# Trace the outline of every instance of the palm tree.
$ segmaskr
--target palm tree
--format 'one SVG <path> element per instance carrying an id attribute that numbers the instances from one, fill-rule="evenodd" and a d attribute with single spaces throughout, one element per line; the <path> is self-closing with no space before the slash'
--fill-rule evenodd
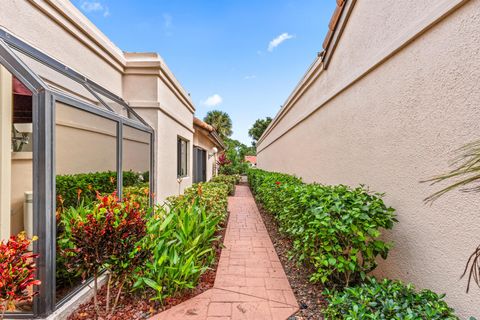
<path id="1" fill-rule="evenodd" d="M 204 117 L 204 121 L 214 127 L 219 135 L 223 139 L 227 138 L 232 135 L 232 122 L 230 116 L 225 112 L 218 110 L 213 110 L 208 112 L 206 116 Z"/>
<path id="2" fill-rule="evenodd" d="M 455 168 L 447 173 L 432 178 L 421 182 L 429 182 L 433 185 L 445 181 L 454 180 L 452 184 L 436 192 L 425 199 L 425 202 L 432 203 L 437 199 L 450 191 L 460 188 L 460 191 L 467 192 L 480 192 L 480 140 L 466 145 L 457 150 L 458 155 L 451 165 Z M 480 287 L 480 244 L 470 256 L 463 273 L 462 277 L 468 273 L 468 277 L 467 294 L 470 288 L 470 284 L 472 280 Z"/>

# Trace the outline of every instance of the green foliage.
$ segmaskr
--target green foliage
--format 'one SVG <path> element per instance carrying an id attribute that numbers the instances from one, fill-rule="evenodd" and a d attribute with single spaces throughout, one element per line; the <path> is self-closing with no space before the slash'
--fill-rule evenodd
<path id="1" fill-rule="evenodd" d="M 255 145 L 260 138 L 271 122 L 272 118 L 268 117 L 264 119 L 257 119 L 248 132 L 249 136 L 253 139 L 252 144 Z"/>
<path id="2" fill-rule="evenodd" d="M 212 110 L 207 113 L 203 120 L 205 122 L 215 128 L 215 129 L 221 138 L 224 139 L 232 135 L 232 122 L 230 116 L 225 112 L 218 110 Z"/>
<path id="3" fill-rule="evenodd" d="M 282 232 L 289 236 L 293 242 L 293 248 L 292 255 L 296 257 L 298 261 L 313 266 L 315 271 L 311 276 L 312 282 L 321 282 L 333 287 L 342 287 L 357 283 L 376 267 L 375 259 L 379 255 L 385 259 L 392 244 L 379 240 L 381 228 L 391 229 L 395 220 L 394 209 L 385 206 L 381 198 L 382 194 L 372 194 L 363 187 L 352 188 L 344 185 L 328 186 L 317 184 L 306 184 L 296 177 L 284 174 L 267 172 L 257 169 L 251 169 L 248 173 L 253 192 L 267 211 L 275 215 L 279 222 Z"/>
<path id="4" fill-rule="evenodd" d="M 215 257 L 215 252 L 213 246 L 214 242 L 218 240 L 217 233 L 220 223 L 225 220 L 227 212 L 227 198 L 229 186 L 223 183 L 213 182 L 208 182 L 195 185 L 185 190 L 184 195 L 169 198 L 165 206 L 156 207 L 153 215 L 147 224 L 147 236 L 141 247 L 150 253 L 151 257 L 143 267 L 133 288 L 138 289 L 150 287 L 157 293 L 154 299 L 162 301 L 167 297 L 173 296 L 184 290 L 195 287 L 201 275 L 208 269 Z"/>
<path id="5" fill-rule="evenodd" d="M 212 177 L 210 181 L 212 182 L 223 183 L 227 185 L 229 189 L 229 195 L 233 195 L 235 190 L 235 185 L 239 182 L 237 176 L 233 175 L 225 175 L 221 174 L 214 177 Z"/>
<path id="6" fill-rule="evenodd" d="M 245 174 L 250 166 L 249 164 L 244 161 L 246 155 L 255 155 L 255 147 L 249 147 L 242 143 L 237 140 L 226 138 L 225 137 L 224 142 L 226 146 L 226 149 L 224 154 L 227 160 L 228 161 L 219 163 L 219 173 L 227 175 L 241 174 Z"/>
<path id="7" fill-rule="evenodd" d="M 117 188 L 117 173 L 112 171 L 94 173 L 67 175 L 56 175 L 56 190 L 58 205 L 66 208 L 73 207 L 78 207 L 82 202 L 86 204 L 93 203 L 96 199 L 97 191 L 102 194 L 113 193 Z M 124 187 L 134 186 L 148 181 L 149 177 L 148 172 L 144 173 L 138 173 L 131 171 L 125 171 L 123 174 L 123 183 Z"/>
<path id="8" fill-rule="evenodd" d="M 185 206 L 191 205 L 197 201 L 199 205 L 204 207 L 208 213 L 214 213 L 215 215 L 224 217 L 227 211 L 228 203 L 227 199 L 229 190 L 229 186 L 223 183 L 209 182 L 205 183 L 194 184 L 192 187 L 184 189 L 184 194 L 179 196 L 174 196 L 167 198 L 167 203 L 170 207 Z"/>
<path id="9" fill-rule="evenodd" d="M 69 242 L 58 245 L 66 248 L 58 253 L 64 256 L 68 271 L 73 270 L 84 275 L 93 275 L 95 284 L 94 293 L 95 310 L 100 317 L 100 312 L 97 297 L 97 281 L 99 274 L 102 269 L 108 270 L 109 279 L 107 287 L 107 301 L 105 314 L 113 313 L 118 302 L 118 298 L 125 283 L 131 279 L 132 273 L 143 262 L 147 252 L 140 247 L 140 243 L 146 234 L 146 211 L 137 203 L 128 198 L 121 200 L 114 194 L 103 196 L 98 195 L 97 200 L 92 207 L 83 207 L 79 210 L 70 209 L 64 214 L 60 215 L 61 223 L 64 229 L 63 233 Z M 118 293 L 111 309 L 109 309 L 110 285 L 113 281 L 119 284 Z"/>
<path id="10" fill-rule="evenodd" d="M 213 242 L 218 239 L 215 235 L 222 217 L 212 212 L 208 213 L 204 206 L 199 205 L 199 200 L 190 205 L 182 204 L 168 208 L 162 207 L 156 208 L 153 218 L 148 221 L 147 228 L 147 237 L 141 247 L 150 253 L 151 257 L 143 267 L 142 274 L 135 283 L 134 288 L 142 288 L 149 287 L 155 290 L 156 294 L 155 299 L 161 301 L 167 297 L 173 296 L 182 290 L 194 288 L 199 278 L 208 268 L 215 256 L 213 248 Z"/>
<path id="11" fill-rule="evenodd" d="M 342 292 L 326 291 L 326 297 L 329 303 L 324 312 L 325 319 L 330 320 L 346 319 L 350 320 L 363 319 L 383 319 L 387 320 L 394 319 L 402 320 L 415 319 L 427 319 L 431 320 L 438 319 L 459 319 L 443 299 L 445 295 L 439 295 L 429 290 L 424 290 L 417 292 L 412 284 L 403 284 L 402 282 L 385 279 L 379 282 L 374 278 L 369 278 L 361 285 L 354 287 L 347 288 Z"/>
<path id="12" fill-rule="evenodd" d="M 139 203 L 141 207 L 148 207 L 150 203 L 151 194 L 150 191 L 150 187 L 148 182 L 144 183 L 142 183 L 132 186 L 125 187 L 123 190 L 124 197 L 126 197 L 133 201 Z"/>

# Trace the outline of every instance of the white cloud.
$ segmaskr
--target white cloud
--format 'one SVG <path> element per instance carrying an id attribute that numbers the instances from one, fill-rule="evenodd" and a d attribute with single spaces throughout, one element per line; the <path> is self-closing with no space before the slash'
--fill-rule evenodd
<path id="1" fill-rule="evenodd" d="M 283 33 L 281 34 L 269 42 L 268 49 L 269 52 L 271 52 L 278 46 L 285 41 L 290 39 L 294 38 L 294 36 L 289 34 L 290 33 Z"/>
<path id="2" fill-rule="evenodd" d="M 85 0 L 81 2 L 80 8 L 85 12 L 103 12 L 103 17 L 108 17 L 110 14 L 109 8 L 98 1 L 89 1 Z"/>
<path id="3" fill-rule="evenodd" d="M 257 78 L 256 77 L 256 75 L 246 75 L 244 78 L 244 80 L 249 80 Z"/>
<path id="4" fill-rule="evenodd" d="M 202 104 L 208 107 L 214 107 L 219 105 L 223 102 L 223 98 L 218 94 L 214 94 L 206 99 Z"/>

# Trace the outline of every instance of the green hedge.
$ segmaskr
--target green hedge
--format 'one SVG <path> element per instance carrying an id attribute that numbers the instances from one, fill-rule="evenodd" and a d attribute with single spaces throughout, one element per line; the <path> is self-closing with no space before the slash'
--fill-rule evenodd
<path id="1" fill-rule="evenodd" d="M 235 186 L 238 182 L 237 180 L 237 176 L 231 175 L 225 175 L 221 174 L 211 178 L 210 182 L 224 183 L 225 184 L 229 187 L 229 195 L 233 195 L 235 191 Z"/>
<path id="2" fill-rule="evenodd" d="M 417 292 L 412 284 L 403 284 L 402 282 L 385 279 L 380 282 L 373 278 L 369 278 L 366 282 L 361 285 L 355 287 L 347 288 L 343 291 L 337 292 L 326 292 L 326 297 L 329 305 L 324 309 L 324 316 L 326 320 L 351 319 L 406 320 L 411 319 L 448 320 L 459 319 L 443 299 L 445 295 L 439 295 L 429 290 L 422 290 Z"/>
<path id="3" fill-rule="evenodd" d="M 112 171 L 108 171 L 104 172 L 100 172 L 83 174 L 63 175 L 56 175 L 56 193 L 58 202 L 57 207 L 63 202 L 63 208 L 76 207 L 83 201 L 85 203 L 92 203 L 96 198 L 96 193 L 97 191 L 103 194 L 112 193 L 117 189 L 117 173 Z M 123 174 L 123 186 L 126 187 L 138 185 L 149 181 L 149 177 L 148 172 L 144 173 L 138 173 L 131 171 L 125 171 Z"/>
<path id="4" fill-rule="evenodd" d="M 290 175 L 268 172 L 257 169 L 251 169 L 248 173 L 249 182 L 257 199 L 267 211 L 275 215 L 279 222 L 282 232 L 288 236 L 293 242 L 293 250 L 292 255 L 300 262 L 312 266 L 315 271 L 311 275 L 311 281 L 316 282 L 321 282 L 331 287 L 343 287 L 358 283 L 371 271 L 376 267 L 376 258 L 380 255 L 385 259 L 392 244 L 380 240 L 381 229 L 391 229 L 395 221 L 394 209 L 386 206 L 382 199 L 382 194 L 372 194 L 363 186 L 353 188 L 344 185 L 330 186 L 315 184 L 305 184 L 298 178 Z"/>

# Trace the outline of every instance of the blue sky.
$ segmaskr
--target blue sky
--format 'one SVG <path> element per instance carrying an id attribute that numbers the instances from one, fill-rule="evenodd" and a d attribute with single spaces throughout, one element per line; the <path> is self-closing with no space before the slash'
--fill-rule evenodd
<path id="1" fill-rule="evenodd" d="M 88 17 L 122 50 L 138 52 L 158 52 L 192 98 L 197 110 L 196 115 L 201 118 L 211 109 L 225 110 L 231 117 L 233 122 L 233 137 L 249 145 L 248 130 L 256 119 L 275 115 L 320 50 L 328 23 L 335 6 L 335 0 L 144 0 L 71 0 Z"/>

